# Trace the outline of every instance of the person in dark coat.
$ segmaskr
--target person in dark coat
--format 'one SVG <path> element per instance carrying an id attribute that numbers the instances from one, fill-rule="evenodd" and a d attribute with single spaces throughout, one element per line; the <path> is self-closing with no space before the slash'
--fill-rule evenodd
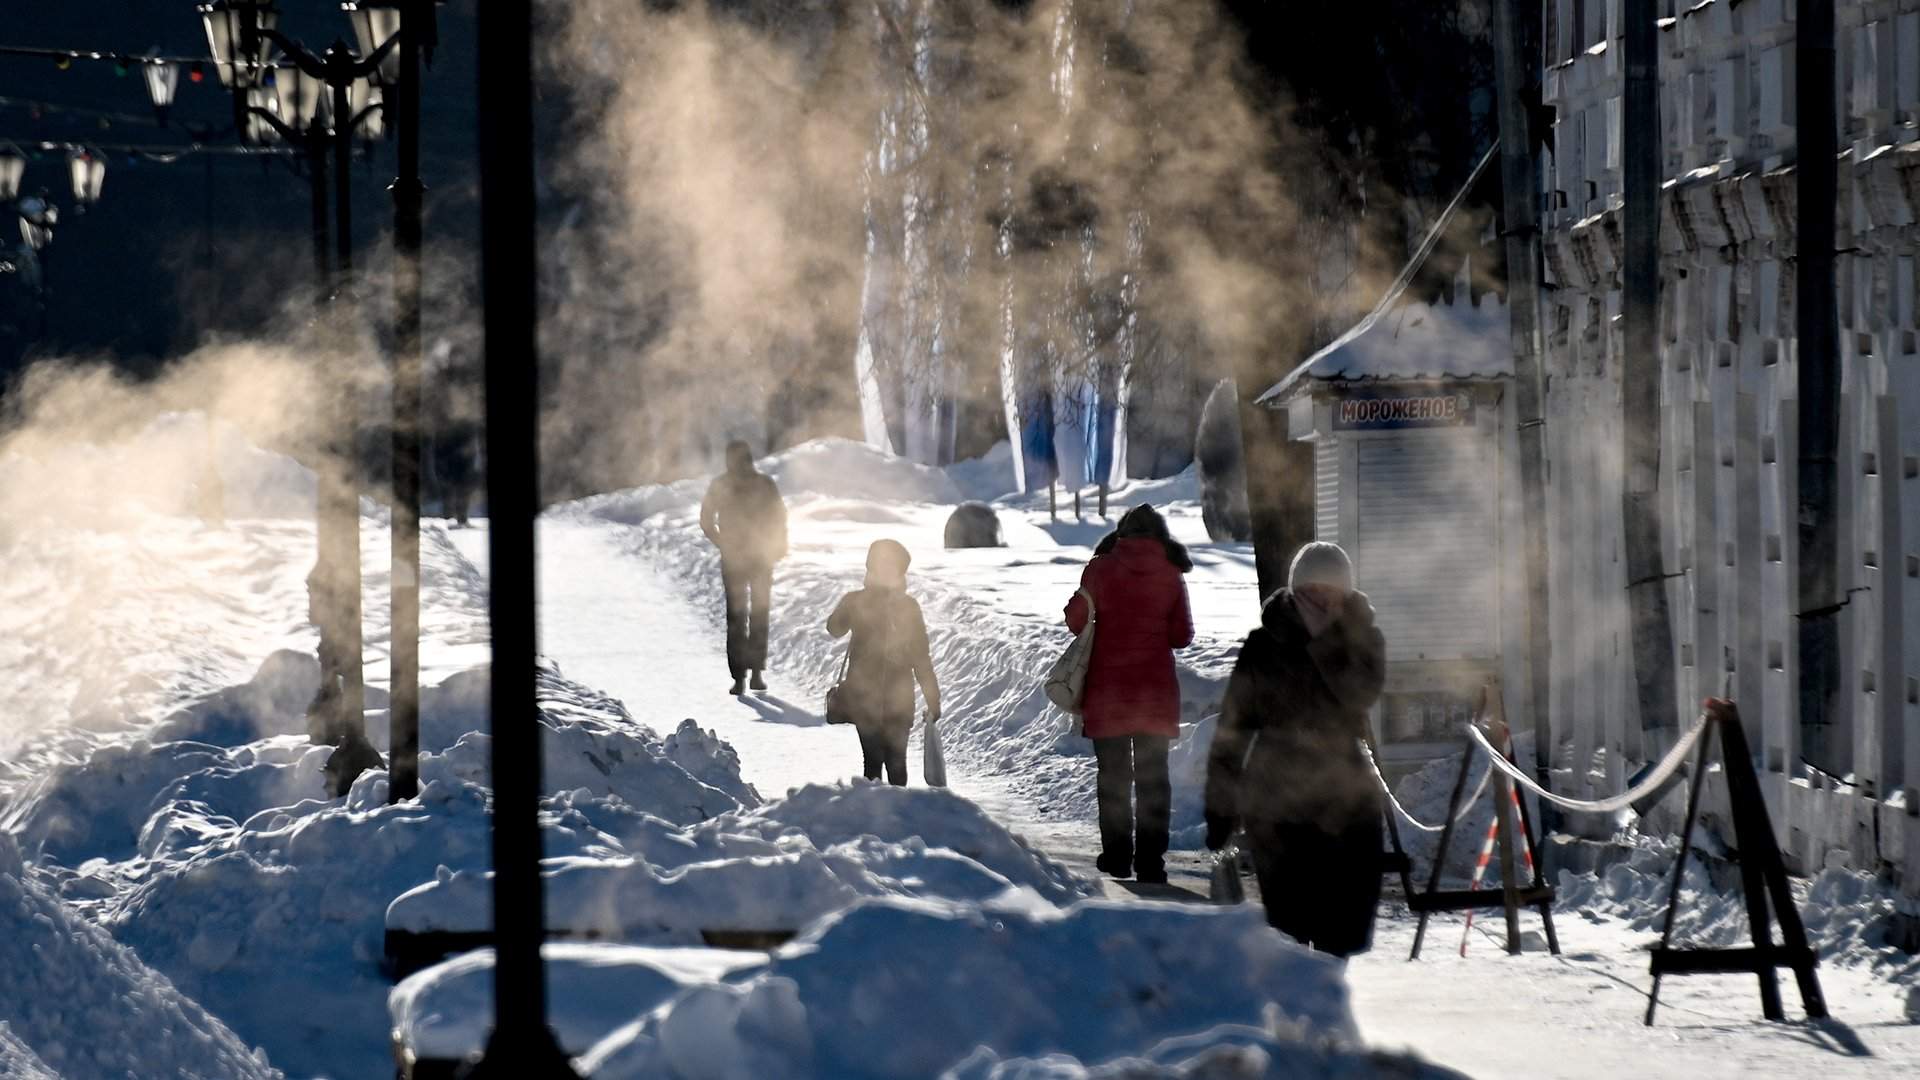
<path id="1" fill-rule="evenodd" d="M 1243 826 L 1270 924 L 1319 951 L 1343 957 L 1369 948 L 1379 896 L 1383 817 L 1381 796 L 1362 749 L 1369 709 L 1380 695 L 1384 671 L 1384 640 L 1365 594 L 1353 590 L 1350 560 L 1338 545 L 1316 542 L 1303 547 L 1290 566 L 1289 585 L 1264 604 L 1262 625 L 1246 639 L 1232 673 L 1210 751 L 1205 802 L 1207 846 L 1216 852 L 1227 844 L 1237 822 Z"/>
<path id="2" fill-rule="evenodd" d="M 903 787 L 907 781 L 906 750 L 914 714 L 914 685 L 916 681 L 925 700 L 929 724 L 941 716 L 940 693 L 923 614 L 916 600 L 904 590 L 911 554 L 897 541 L 883 539 L 870 545 L 864 588 L 843 596 L 827 620 L 826 631 L 837 638 L 850 633 L 848 670 L 843 690 L 862 747 L 864 777 L 879 781 L 883 768 L 890 783 Z"/>
<path id="3" fill-rule="evenodd" d="M 1101 540 L 1081 577 L 1081 589 L 1091 596 L 1096 627 L 1082 701 L 1082 733 L 1093 741 L 1097 765 L 1096 789 L 1102 850 L 1095 863 L 1103 873 L 1148 883 L 1164 883 L 1171 800 L 1167 755 L 1179 729 L 1180 694 L 1172 652 L 1191 643 L 1194 629 L 1183 575 L 1193 567 L 1185 548 L 1172 539 L 1164 519 L 1150 506 L 1142 504 L 1124 514 L 1115 531 Z M 1078 635 L 1090 616 L 1085 598 L 1077 591 L 1064 610 L 1068 628 Z"/>
<path id="4" fill-rule="evenodd" d="M 730 692 L 736 696 L 747 692 L 749 674 L 753 690 L 766 690 L 764 675 L 768 644 L 768 616 L 773 565 L 788 553 L 787 512 L 775 481 L 755 468 L 750 446 L 741 440 L 727 446 L 727 471 L 712 482 L 701 504 L 700 524 L 705 536 L 720 549 L 727 622 L 727 657 L 733 684 Z"/>

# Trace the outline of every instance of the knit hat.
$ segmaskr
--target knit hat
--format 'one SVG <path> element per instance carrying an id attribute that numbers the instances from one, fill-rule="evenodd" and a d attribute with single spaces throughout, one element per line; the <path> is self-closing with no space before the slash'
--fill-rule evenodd
<path id="1" fill-rule="evenodd" d="M 1352 565 L 1348 555 L 1338 544 L 1316 540 L 1304 545 L 1294 557 L 1289 571 L 1288 584 L 1291 590 L 1306 585 L 1330 585 L 1350 592 L 1353 588 Z"/>
<path id="2" fill-rule="evenodd" d="M 870 545 L 866 561 L 866 582 L 868 586 L 903 588 L 907 569 L 911 561 L 910 553 L 902 544 L 890 539 L 881 539 Z"/>

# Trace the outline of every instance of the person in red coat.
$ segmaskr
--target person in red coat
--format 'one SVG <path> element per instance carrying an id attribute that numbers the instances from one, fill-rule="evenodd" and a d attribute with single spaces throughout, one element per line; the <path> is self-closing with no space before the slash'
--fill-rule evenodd
<path id="1" fill-rule="evenodd" d="M 1151 506 L 1142 504 L 1124 515 L 1114 532 L 1101 540 L 1081 577 L 1081 589 L 1092 597 L 1096 627 L 1082 701 L 1083 734 L 1093 741 L 1098 768 L 1097 795 L 1102 851 L 1095 863 L 1103 873 L 1147 883 L 1165 883 L 1171 796 L 1168 751 L 1179 730 L 1180 692 L 1171 651 L 1189 645 L 1195 635 L 1183 576 L 1194 565 L 1184 547 L 1172 539 L 1165 521 Z M 1068 628 L 1078 635 L 1090 616 L 1085 598 L 1077 592 L 1064 610 Z"/>

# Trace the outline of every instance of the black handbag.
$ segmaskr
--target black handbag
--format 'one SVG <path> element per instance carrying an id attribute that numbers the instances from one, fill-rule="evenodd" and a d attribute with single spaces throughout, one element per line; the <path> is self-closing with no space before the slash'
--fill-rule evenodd
<path id="1" fill-rule="evenodd" d="M 848 650 L 843 654 L 843 661 L 838 678 L 825 694 L 824 703 L 825 720 L 829 724 L 853 724 L 851 708 L 852 694 L 848 684 L 851 644 L 849 640 Z"/>

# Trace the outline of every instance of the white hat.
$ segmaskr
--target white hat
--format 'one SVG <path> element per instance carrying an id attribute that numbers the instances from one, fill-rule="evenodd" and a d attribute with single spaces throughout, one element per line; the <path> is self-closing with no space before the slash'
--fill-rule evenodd
<path id="1" fill-rule="evenodd" d="M 1328 585 L 1350 592 L 1354 586 L 1351 559 L 1340 546 L 1332 542 L 1314 541 L 1300 548 L 1291 563 L 1288 579 L 1289 589 L 1296 589 L 1305 585 Z"/>

